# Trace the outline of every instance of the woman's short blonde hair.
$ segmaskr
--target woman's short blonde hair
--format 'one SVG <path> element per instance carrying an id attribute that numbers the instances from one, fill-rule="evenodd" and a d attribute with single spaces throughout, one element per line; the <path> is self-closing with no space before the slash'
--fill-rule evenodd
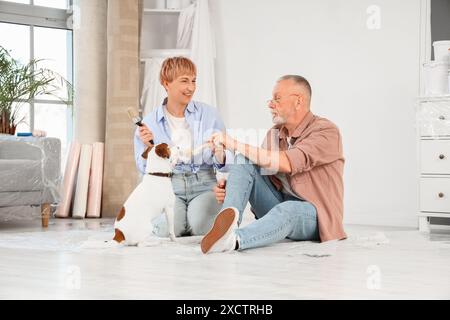
<path id="1" fill-rule="evenodd" d="M 168 58 L 163 62 L 160 73 L 160 82 L 162 85 L 166 82 L 170 82 L 174 81 L 177 77 L 185 75 L 196 76 L 197 72 L 195 64 L 189 59 L 185 57 L 171 57 L 173 58 Z"/>

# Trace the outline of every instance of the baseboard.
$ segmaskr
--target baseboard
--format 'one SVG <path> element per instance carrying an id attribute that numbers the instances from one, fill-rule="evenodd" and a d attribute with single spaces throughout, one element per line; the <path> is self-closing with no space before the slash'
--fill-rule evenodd
<path id="1" fill-rule="evenodd" d="M 347 213 L 347 211 L 344 215 L 344 223 L 347 224 L 368 225 L 379 226 L 406 227 L 413 228 L 418 228 L 418 219 L 415 213 L 408 214 L 408 215 L 397 213 L 386 213 L 382 214 L 378 213 L 372 213 L 372 214 L 353 212 L 355 213 Z"/>

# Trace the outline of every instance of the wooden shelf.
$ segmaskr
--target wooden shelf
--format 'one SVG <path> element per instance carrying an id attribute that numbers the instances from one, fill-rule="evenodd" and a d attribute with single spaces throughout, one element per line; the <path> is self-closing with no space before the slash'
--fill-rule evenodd
<path id="1" fill-rule="evenodd" d="M 177 9 L 144 9 L 144 14 L 178 14 L 182 11 L 181 10 Z"/>
<path id="2" fill-rule="evenodd" d="M 419 98 L 419 102 L 427 102 L 444 101 L 450 101 L 450 94 L 446 94 L 447 95 L 424 96 L 420 96 Z"/>
<path id="3" fill-rule="evenodd" d="M 145 62 L 146 60 L 158 57 L 163 57 L 161 58 L 172 56 L 189 56 L 191 50 L 187 49 L 178 49 L 172 48 L 174 49 L 155 49 L 145 50 L 141 51 L 140 56 L 140 60 L 141 62 Z"/>
<path id="4" fill-rule="evenodd" d="M 417 215 L 420 217 L 424 217 L 441 218 L 450 218 L 450 213 L 445 213 L 427 212 L 422 212 Z"/>

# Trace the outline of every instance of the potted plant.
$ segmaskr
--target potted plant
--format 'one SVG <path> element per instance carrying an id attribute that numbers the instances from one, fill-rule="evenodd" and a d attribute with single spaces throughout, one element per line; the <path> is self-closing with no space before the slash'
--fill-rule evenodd
<path id="1" fill-rule="evenodd" d="M 56 73 L 48 69 L 39 67 L 40 60 L 32 59 L 27 64 L 23 64 L 19 61 L 13 58 L 6 49 L 0 46 L 0 133 L 15 135 L 16 126 L 24 120 L 18 117 L 20 109 L 23 104 L 28 103 L 36 97 L 42 95 L 52 95 L 69 104 L 73 101 L 72 87 L 68 81 Z M 57 96 L 61 89 L 67 90 L 67 98 Z"/>

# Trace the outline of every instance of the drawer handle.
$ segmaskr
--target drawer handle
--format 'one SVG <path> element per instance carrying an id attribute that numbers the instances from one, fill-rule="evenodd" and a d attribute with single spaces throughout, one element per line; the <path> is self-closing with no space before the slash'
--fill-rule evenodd
<path id="1" fill-rule="evenodd" d="M 444 160 L 446 158 L 445 155 L 441 154 L 440 156 L 439 154 L 439 159 Z"/>
<path id="2" fill-rule="evenodd" d="M 445 116 L 442 116 L 442 114 L 439 118 L 439 120 L 446 120 Z"/>
<path id="3" fill-rule="evenodd" d="M 444 196 L 444 193 L 440 193 L 438 194 L 439 198 L 444 198 L 445 194 Z"/>

